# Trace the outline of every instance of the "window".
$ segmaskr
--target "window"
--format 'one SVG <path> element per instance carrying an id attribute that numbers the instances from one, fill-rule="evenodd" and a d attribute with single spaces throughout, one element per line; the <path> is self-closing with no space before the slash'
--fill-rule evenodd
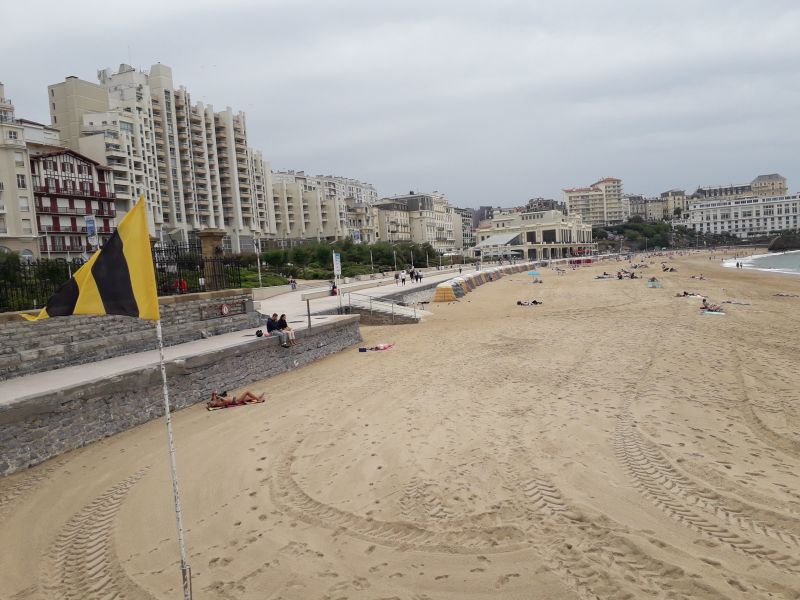
<path id="1" fill-rule="evenodd" d="M 18 132 L 12 130 L 8 132 L 8 139 L 10 139 L 14 140 L 18 139 Z"/>
<path id="2" fill-rule="evenodd" d="M 16 177 L 17 188 L 20 189 L 27 189 L 26 178 L 27 177 L 23 174 L 17 174 Z"/>
<path id="3" fill-rule="evenodd" d="M 31 221 L 30 219 L 23 219 L 21 220 L 22 228 L 22 233 L 25 234 L 31 234 L 32 232 Z"/>
<path id="4" fill-rule="evenodd" d="M 25 165 L 24 158 L 24 154 L 21 152 L 17 151 L 16 150 L 14 154 L 15 158 L 15 165 L 19 167 L 23 167 Z"/>
<path id="5" fill-rule="evenodd" d="M 30 211 L 30 207 L 28 198 L 20 195 L 19 200 L 19 208 L 20 212 L 28 212 Z"/>

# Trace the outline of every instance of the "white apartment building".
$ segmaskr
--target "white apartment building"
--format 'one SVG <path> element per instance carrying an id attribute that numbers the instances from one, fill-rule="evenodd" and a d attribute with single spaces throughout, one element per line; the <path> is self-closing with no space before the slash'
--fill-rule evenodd
<path id="1" fill-rule="evenodd" d="M 438 253 L 445 253 L 460 250 L 461 246 L 457 244 L 456 233 L 456 224 L 460 232 L 462 226 L 460 214 L 456 223 L 456 213 L 444 195 L 438 192 L 426 193 L 416 193 L 412 191 L 406 195 L 394 196 L 386 199 L 388 205 L 405 205 L 407 209 L 410 234 L 410 241 L 420 244 L 429 243 Z M 458 243 L 462 240 L 463 236 L 459 235 Z"/>
<path id="2" fill-rule="evenodd" d="M 782 196 L 757 197 L 705 200 L 691 200 L 688 209 L 689 215 L 687 225 L 695 231 L 704 233 L 717 234 L 729 233 L 741 238 L 771 234 L 786 230 L 797 230 L 799 226 L 798 221 L 798 210 L 800 206 L 800 195 L 780 195 Z"/>
<path id="3" fill-rule="evenodd" d="M 33 204 L 33 184 L 30 174 L 30 159 L 25 139 L 25 125 L 16 119 L 14 105 L 5 95 L 4 85 L 0 82 L 0 252 L 18 252 L 24 257 L 32 258 L 38 254 L 37 241 L 38 232 L 36 228 Z"/>
<path id="4" fill-rule="evenodd" d="M 302 171 L 289 170 L 272 172 L 273 203 L 275 216 L 275 238 L 279 240 L 295 239 L 306 240 L 311 239 L 333 241 L 349 238 L 369 243 L 377 238 L 377 215 L 369 208 L 377 199 L 377 193 L 371 184 L 349 178 L 329 175 L 309 175 Z"/>
<path id="5" fill-rule="evenodd" d="M 475 233 L 473 225 L 473 209 L 454 207 L 454 233 L 456 240 L 456 247 L 463 249 L 470 248 L 475 245 Z M 459 225 L 459 217 L 460 219 L 460 228 Z"/>
<path id="6" fill-rule="evenodd" d="M 169 66 L 157 64 L 144 73 L 124 64 L 115 72 L 106 69 L 98 72 L 99 85 L 71 77 L 48 88 L 52 125 L 61 129 L 62 138 L 68 146 L 113 169 L 118 211 L 123 215 L 142 194 L 146 198 L 152 233 L 162 241 L 186 242 L 194 238 L 199 230 L 217 228 L 226 230 L 224 246 L 236 252 L 254 248 L 254 238 L 274 235 L 274 217 L 270 216 L 270 195 L 266 193 L 269 169 L 260 154 L 248 147 L 245 114 L 228 108 L 216 113 L 211 105 L 192 104 L 190 93 L 183 87 L 176 89 Z"/>
<path id="7" fill-rule="evenodd" d="M 606 177 L 586 187 L 580 188 L 569 188 L 562 190 L 562 200 L 567 208 L 567 213 L 571 215 L 580 215 L 584 223 L 594 226 L 618 224 L 627 220 L 628 216 L 622 194 L 622 180 L 611 177 Z"/>
<path id="8" fill-rule="evenodd" d="M 377 240 L 391 243 L 408 242 L 412 242 L 409 212 L 407 203 L 390 199 L 384 199 L 374 204 L 378 212 L 378 223 Z"/>
<path id="9" fill-rule="evenodd" d="M 469 251 L 472 256 L 484 258 L 513 258 L 529 260 L 546 260 L 582 256 L 593 253 L 597 247 L 592 240 L 592 226 L 584 223 L 579 215 L 566 215 L 557 209 L 548 211 L 508 212 L 497 213 L 475 232 L 477 244 Z"/>

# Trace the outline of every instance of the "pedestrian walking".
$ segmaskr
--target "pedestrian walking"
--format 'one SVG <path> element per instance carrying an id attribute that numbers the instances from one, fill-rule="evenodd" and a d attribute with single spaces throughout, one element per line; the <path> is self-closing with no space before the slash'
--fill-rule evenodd
<path id="1" fill-rule="evenodd" d="M 406 278 L 407 274 L 405 270 L 403 270 L 400 275 L 400 278 L 402 286 L 405 286 L 406 282 Z"/>
<path id="2" fill-rule="evenodd" d="M 400 274 L 396 272 L 394 276 L 396 285 L 400 286 L 399 278 L 400 280 Z"/>

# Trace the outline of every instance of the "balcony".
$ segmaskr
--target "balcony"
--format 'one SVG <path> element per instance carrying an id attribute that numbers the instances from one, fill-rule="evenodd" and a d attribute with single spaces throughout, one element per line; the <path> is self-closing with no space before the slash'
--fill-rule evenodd
<path id="1" fill-rule="evenodd" d="M 36 202 L 34 205 L 37 213 L 47 214 L 68 215 L 80 216 L 93 214 L 97 216 L 113 218 L 117 215 L 115 209 L 97 208 L 99 209 L 85 208 L 53 207 Z"/>
<path id="2" fill-rule="evenodd" d="M 82 253 L 85 251 L 92 251 L 89 247 L 82 244 L 62 244 L 52 243 L 48 244 L 46 240 L 40 240 L 39 244 L 40 252 L 69 252 Z"/>
<path id="3" fill-rule="evenodd" d="M 111 199 L 115 199 L 115 194 L 106 190 L 92 189 L 87 190 L 76 188 L 66 188 L 57 184 L 53 186 L 34 186 L 34 193 L 40 194 L 61 195 L 66 196 L 85 197 Z"/>

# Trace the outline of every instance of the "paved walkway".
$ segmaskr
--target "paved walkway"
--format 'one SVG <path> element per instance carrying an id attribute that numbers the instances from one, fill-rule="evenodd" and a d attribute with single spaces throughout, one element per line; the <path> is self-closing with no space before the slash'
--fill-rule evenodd
<path id="1" fill-rule="evenodd" d="M 273 313 L 286 314 L 287 320 L 293 326 L 307 323 L 307 309 L 306 302 L 302 297 L 317 292 L 326 292 L 330 289 L 328 284 L 317 288 L 309 288 L 290 292 L 256 302 L 257 309 L 266 316 Z M 407 281 L 406 286 L 397 286 L 392 278 L 380 279 L 385 284 L 355 290 L 351 293 L 380 299 L 404 291 L 410 293 L 429 285 L 450 279 L 458 275 L 458 268 L 451 270 L 434 271 L 425 272 L 421 285 Z M 336 296 L 323 296 L 325 297 L 311 299 L 310 304 L 313 327 L 314 315 L 334 310 L 340 306 L 340 298 Z M 365 282 L 352 282 L 341 287 L 341 301 L 343 305 L 347 303 L 348 288 Z M 476 269 L 471 266 L 465 265 L 463 273 L 472 273 Z"/>

